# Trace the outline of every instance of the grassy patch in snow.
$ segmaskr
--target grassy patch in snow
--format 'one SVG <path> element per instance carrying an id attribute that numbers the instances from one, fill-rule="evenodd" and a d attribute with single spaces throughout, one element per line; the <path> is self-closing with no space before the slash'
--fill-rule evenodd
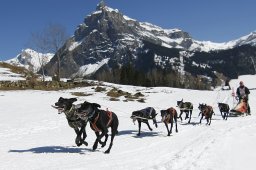
<path id="1" fill-rule="evenodd" d="M 107 96 L 111 97 L 110 100 L 113 101 L 119 101 L 119 99 L 118 98 L 122 96 L 126 97 L 125 98 L 125 100 L 123 100 L 124 102 L 133 101 L 137 100 L 137 101 L 141 102 L 145 102 L 145 99 L 140 98 L 144 96 L 141 92 L 139 92 L 134 94 L 128 93 L 130 92 L 123 91 L 119 89 L 115 88 L 114 88 L 112 89 L 107 92 Z"/>
<path id="2" fill-rule="evenodd" d="M 77 96 L 90 96 L 94 94 L 90 93 L 78 92 L 77 92 L 71 92 L 72 95 Z"/>
<path id="3" fill-rule="evenodd" d="M 10 71 L 17 74 L 27 75 L 34 74 L 23 67 L 15 66 L 4 62 L 0 62 L 0 67 L 6 68 L 10 69 Z"/>
<path id="4" fill-rule="evenodd" d="M 111 89 L 111 90 L 107 92 L 107 96 L 112 97 L 119 98 L 117 97 L 126 96 L 130 96 L 131 94 L 127 92 L 120 90 L 116 88 L 115 88 Z"/>
<path id="5" fill-rule="evenodd" d="M 95 92 L 102 92 L 106 91 L 106 88 L 99 86 L 98 85 L 95 89 Z"/>

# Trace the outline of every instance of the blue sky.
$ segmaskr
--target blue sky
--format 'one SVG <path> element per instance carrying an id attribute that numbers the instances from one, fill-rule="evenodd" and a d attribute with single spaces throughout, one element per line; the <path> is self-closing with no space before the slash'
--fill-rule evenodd
<path id="1" fill-rule="evenodd" d="M 166 28 L 178 28 L 190 33 L 193 38 L 199 40 L 208 40 L 216 42 L 222 42 L 232 40 L 248 34 L 256 29 L 256 9 L 256 0 L 105 0 L 106 4 L 111 7 L 119 9 L 124 14 L 139 21 L 145 21 Z M 29 47 L 29 41 L 31 33 L 41 32 L 49 23 L 57 23 L 63 25 L 66 29 L 69 36 L 73 35 L 74 31 L 87 15 L 94 11 L 99 0 L 1 0 L 0 5 L 0 60 L 4 60 L 15 57 L 23 49 Z"/>

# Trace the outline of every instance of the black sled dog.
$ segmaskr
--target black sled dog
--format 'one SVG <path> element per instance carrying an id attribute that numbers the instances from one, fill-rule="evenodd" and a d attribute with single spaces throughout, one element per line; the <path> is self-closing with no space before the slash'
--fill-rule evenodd
<path id="1" fill-rule="evenodd" d="M 111 141 L 109 146 L 105 153 L 110 153 L 111 147 L 112 149 L 113 141 L 115 136 L 118 132 L 118 128 L 119 122 L 117 115 L 115 113 L 98 109 L 98 108 L 102 107 L 99 104 L 95 103 L 84 102 L 81 106 L 82 107 L 78 108 L 77 114 L 80 118 L 84 120 L 88 120 L 90 122 L 90 126 L 93 131 L 94 131 L 96 135 L 96 139 L 93 146 L 93 150 L 96 150 L 99 142 L 103 148 L 105 146 L 108 139 L 108 129 L 110 126 L 111 130 Z M 105 140 L 103 143 L 101 140 L 103 136 L 105 136 Z"/>
<path id="2" fill-rule="evenodd" d="M 223 120 L 227 120 L 227 118 L 229 114 L 230 109 L 228 104 L 224 103 L 218 103 L 218 106 L 221 113 L 221 115 L 223 119 Z"/>
<path id="3" fill-rule="evenodd" d="M 74 129 L 77 136 L 75 140 L 75 142 L 77 146 L 82 146 L 80 145 L 85 144 L 87 147 L 88 143 L 84 140 L 87 136 L 85 129 L 86 127 L 87 122 L 77 117 L 76 113 L 77 109 L 77 106 L 72 104 L 78 99 L 74 98 L 64 98 L 60 97 L 58 101 L 54 104 L 56 105 L 51 107 L 55 107 L 53 108 L 58 109 L 58 114 L 64 113 L 68 122 L 69 126 Z"/>
<path id="4" fill-rule="evenodd" d="M 137 119 L 138 123 L 139 131 L 137 135 L 140 136 L 141 130 L 141 124 L 142 122 L 146 124 L 147 124 L 148 127 L 151 132 L 152 130 L 152 129 L 149 124 L 148 120 L 152 119 L 154 124 L 157 129 L 157 125 L 156 118 L 155 118 L 157 114 L 154 108 L 152 107 L 147 107 L 147 108 L 140 110 L 132 112 L 131 120 L 132 118 L 134 123 Z"/>

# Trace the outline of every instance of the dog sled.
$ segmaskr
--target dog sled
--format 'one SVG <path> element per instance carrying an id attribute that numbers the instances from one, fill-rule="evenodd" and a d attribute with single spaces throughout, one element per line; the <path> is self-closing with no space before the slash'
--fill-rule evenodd
<path id="1" fill-rule="evenodd" d="M 238 100 L 239 101 L 237 105 L 232 109 L 230 111 L 230 116 L 235 116 L 233 117 L 244 115 L 250 115 L 249 110 L 249 106 L 248 102 L 246 98 L 242 98 L 244 99 L 240 99 L 240 101 Z"/>

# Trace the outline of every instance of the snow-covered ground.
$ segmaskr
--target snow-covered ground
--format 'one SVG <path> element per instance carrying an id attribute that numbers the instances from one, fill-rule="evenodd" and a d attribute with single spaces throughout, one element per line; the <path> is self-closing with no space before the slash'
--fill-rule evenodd
<path id="1" fill-rule="evenodd" d="M 23 78 L 22 75 L 11 72 L 10 69 L 6 68 L 4 68 L 0 67 L 0 81 L 12 81 L 25 80 L 24 76 Z"/>
<path id="2" fill-rule="evenodd" d="M 256 150 L 256 116 L 254 103 L 256 103 L 256 92 L 251 89 L 250 102 L 252 110 L 252 116 L 230 117 L 227 121 L 223 121 L 217 108 L 217 102 L 227 101 L 232 107 L 233 103 L 231 95 L 231 91 L 209 91 L 187 90 L 163 87 L 150 88 L 116 85 L 105 83 L 109 90 L 114 86 L 125 91 L 132 93 L 140 92 L 145 95 L 146 103 L 141 103 L 136 101 L 124 102 L 124 97 L 120 97 L 120 101 L 110 101 L 105 92 L 97 92 L 91 87 L 87 87 L 61 91 L 35 91 L 31 90 L 21 91 L 0 91 L 0 101 L 1 105 L 0 110 L 0 163 L 0 169 L 24 169 L 28 170 L 47 169 L 68 169 L 87 169 L 91 170 L 110 169 L 124 170 L 129 169 L 155 169 L 162 170 L 166 169 L 179 170 L 239 170 L 243 169 L 250 170 L 255 170 Z M 104 148 L 99 148 L 93 153 L 92 146 L 95 139 L 95 135 L 89 127 L 87 127 L 87 139 L 89 146 L 75 147 L 75 132 L 69 127 L 64 114 L 59 115 L 56 110 L 51 107 L 60 97 L 74 97 L 70 92 L 83 92 L 93 95 L 78 97 L 78 103 L 82 103 L 84 100 L 100 103 L 103 109 L 108 109 L 114 111 L 118 116 L 120 122 L 119 129 L 119 134 L 115 138 L 113 147 L 110 154 L 103 154 L 108 145 Z M 160 109 L 165 109 L 171 107 L 176 107 L 176 101 L 183 99 L 186 101 L 191 101 L 194 105 L 194 109 L 192 117 L 191 124 L 178 121 L 178 134 L 174 130 L 172 135 L 168 138 L 166 129 L 163 123 L 159 123 L 156 129 L 151 121 L 152 133 L 148 130 L 145 124 L 142 124 L 142 133 L 140 137 L 136 137 L 138 127 L 132 123 L 130 118 L 131 112 L 149 106 L 154 107 L 159 114 Z M 213 118 L 211 126 L 204 125 L 207 121 L 203 120 L 202 125 L 198 124 L 199 120 L 197 106 L 202 102 L 213 106 L 216 114 Z M 160 121 L 160 115 L 158 115 L 156 120 Z"/>

